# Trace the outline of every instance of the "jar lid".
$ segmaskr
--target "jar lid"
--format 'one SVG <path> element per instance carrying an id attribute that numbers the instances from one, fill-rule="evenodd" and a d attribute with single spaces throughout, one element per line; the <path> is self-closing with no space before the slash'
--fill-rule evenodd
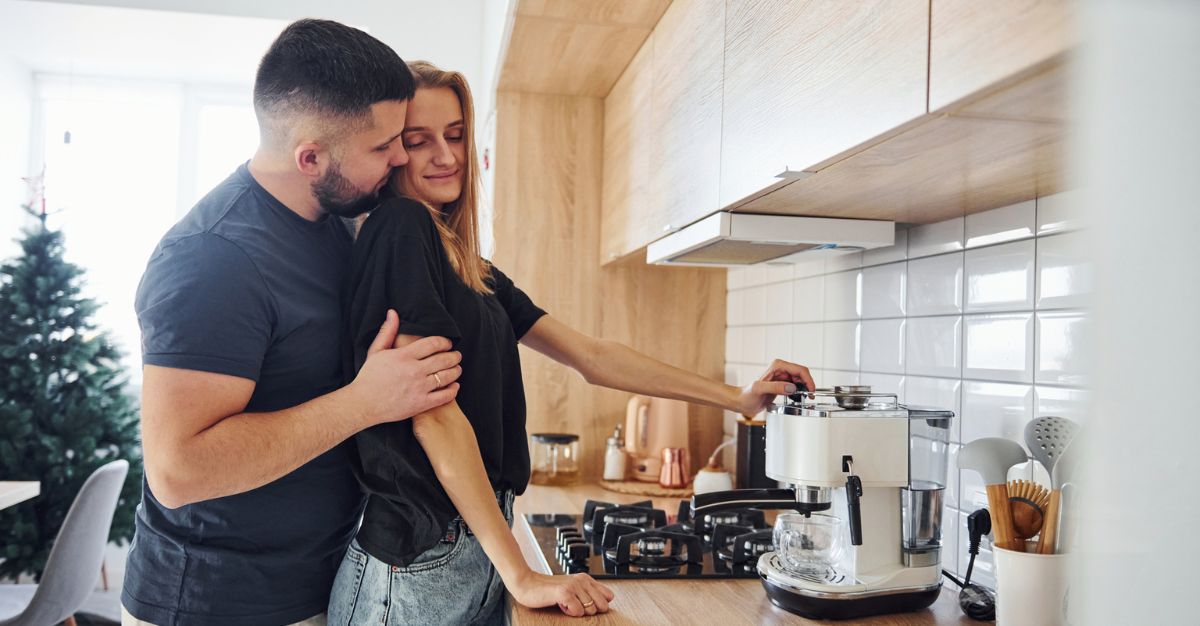
<path id="1" fill-rule="evenodd" d="M 578 440 L 579 436 L 574 434 L 560 433 L 532 433 L 531 438 L 535 443 L 552 444 L 565 444 L 574 442 Z"/>

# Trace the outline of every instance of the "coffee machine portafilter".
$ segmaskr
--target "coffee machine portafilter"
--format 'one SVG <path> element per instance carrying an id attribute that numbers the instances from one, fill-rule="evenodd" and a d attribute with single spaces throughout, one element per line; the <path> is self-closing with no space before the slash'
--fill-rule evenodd
<path id="1" fill-rule="evenodd" d="M 877 394 L 860 386 L 799 392 L 768 409 L 766 417 L 766 474 L 790 488 L 736 490 L 698 495 L 692 499 L 693 516 L 731 508 L 787 509 L 810 515 L 820 512 L 842 518 L 848 528 L 845 557 L 823 575 L 789 570 L 778 552 L 763 553 L 757 564 L 758 574 L 773 604 L 806 617 L 839 619 L 922 609 L 935 602 L 941 587 L 941 537 L 942 495 L 946 482 L 950 428 L 954 414 L 949 410 L 900 405 L 895 394 Z"/>

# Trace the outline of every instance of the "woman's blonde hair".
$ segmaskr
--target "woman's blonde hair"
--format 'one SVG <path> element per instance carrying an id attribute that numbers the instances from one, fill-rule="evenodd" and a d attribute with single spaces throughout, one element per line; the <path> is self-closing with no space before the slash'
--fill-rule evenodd
<path id="1" fill-rule="evenodd" d="M 473 99 L 466 78 L 460 72 L 444 71 L 426 60 L 407 63 L 416 81 L 416 89 L 448 87 L 457 95 L 462 111 L 466 161 L 462 164 L 463 183 L 459 198 L 444 205 L 440 211 L 425 203 L 432 215 L 444 247 L 454 271 L 467 286 L 479 293 L 491 294 L 492 290 L 485 281 L 491 278 L 491 267 L 481 256 L 479 229 L 479 200 L 481 196 L 481 182 L 476 153 Z M 393 177 L 394 185 L 401 177 Z M 396 188 L 396 192 L 403 193 L 402 189 Z"/>

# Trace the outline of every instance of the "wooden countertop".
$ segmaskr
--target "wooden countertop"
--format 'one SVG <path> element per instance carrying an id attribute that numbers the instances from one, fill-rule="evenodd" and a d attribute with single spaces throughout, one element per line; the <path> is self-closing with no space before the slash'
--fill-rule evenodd
<path id="1" fill-rule="evenodd" d="M 780 609 L 770 603 L 759 581 L 742 579 L 712 580 L 606 580 L 602 581 L 616 593 L 609 613 L 589 618 L 587 624 L 615 625 L 686 623 L 732 626 L 742 624 L 827 624 L 833 622 L 809 620 Z M 618 503 L 639 501 L 645 498 L 606 491 L 597 484 L 568 487 L 530 486 L 526 493 L 516 500 L 514 532 L 528 562 L 537 570 L 544 571 L 528 527 L 521 513 L 578 513 L 588 498 Z M 976 623 L 963 616 L 958 606 L 955 587 L 948 583 L 936 603 L 924 611 L 837 622 L 838 626 L 872 625 L 883 626 L 967 625 Z M 518 605 L 509 598 L 510 622 L 515 626 L 568 623 L 572 621 L 555 607 L 544 609 L 531 609 Z M 656 504 L 669 512 L 676 510 L 678 500 L 654 499 Z"/>

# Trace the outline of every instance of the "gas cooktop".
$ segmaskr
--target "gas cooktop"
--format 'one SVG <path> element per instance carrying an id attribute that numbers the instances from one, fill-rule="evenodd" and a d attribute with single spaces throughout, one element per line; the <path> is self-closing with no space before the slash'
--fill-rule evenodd
<path id="1" fill-rule="evenodd" d="M 556 574 L 587 573 L 594 578 L 755 578 L 758 556 L 772 550 L 772 529 L 765 521 L 763 511 L 752 509 L 729 510 L 706 514 L 699 520 L 691 519 L 689 501 L 682 501 L 672 524 L 664 510 L 654 508 L 651 501 L 623 505 L 588 500 L 581 515 L 561 514 L 528 514 L 524 516 L 551 572 Z"/>

